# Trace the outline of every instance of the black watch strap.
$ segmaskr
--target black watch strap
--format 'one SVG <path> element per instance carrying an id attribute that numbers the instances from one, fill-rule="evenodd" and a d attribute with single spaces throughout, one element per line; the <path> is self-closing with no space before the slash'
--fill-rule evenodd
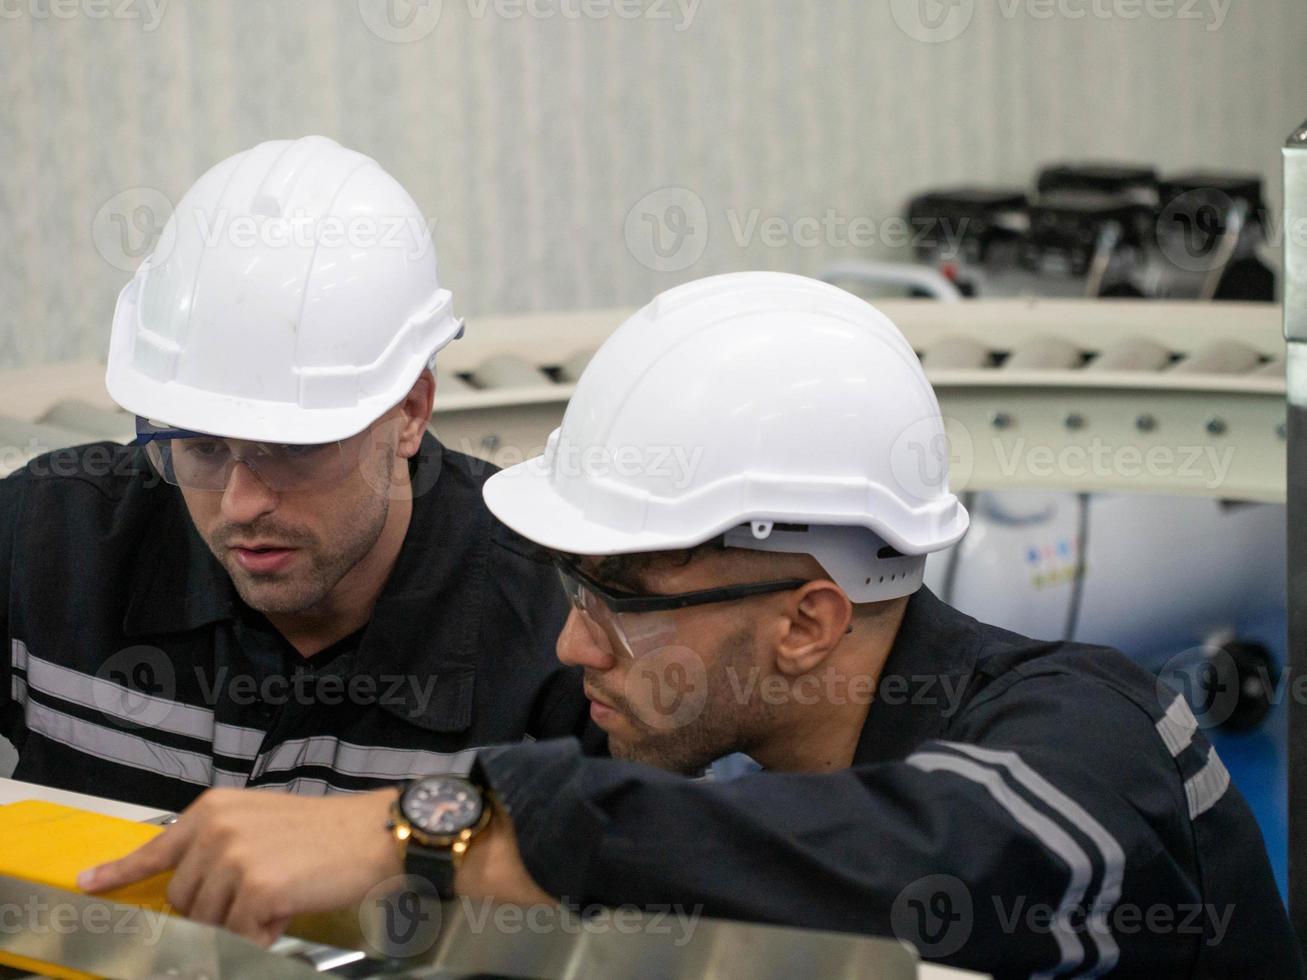
<path id="1" fill-rule="evenodd" d="M 405 873 L 430 883 L 440 899 L 447 900 L 454 898 L 454 883 L 455 871 L 452 852 L 444 849 L 434 849 L 423 846 L 410 839 L 407 843 L 405 854 Z"/>

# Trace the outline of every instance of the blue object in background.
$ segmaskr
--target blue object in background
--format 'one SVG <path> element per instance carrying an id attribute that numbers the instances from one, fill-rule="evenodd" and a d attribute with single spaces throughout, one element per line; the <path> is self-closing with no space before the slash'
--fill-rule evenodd
<path id="1" fill-rule="evenodd" d="M 1273 706 L 1261 728 L 1246 733 L 1228 733 L 1217 729 L 1205 731 L 1229 771 L 1233 781 L 1247 800 L 1260 826 L 1282 898 L 1287 899 L 1288 862 L 1287 709 L 1292 683 L 1285 666 L 1287 658 L 1287 622 L 1283 613 L 1246 625 L 1237 638 L 1262 643 L 1274 656 L 1278 671 Z"/>
<path id="2" fill-rule="evenodd" d="M 1275 663 L 1271 679 L 1274 683 L 1271 708 L 1260 727 L 1247 731 L 1229 731 L 1216 726 L 1202 728 L 1203 732 L 1215 748 L 1231 775 L 1232 781 L 1246 799 L 1258 822 L 1281 895 L 1287 902 L 1288 826 L 1287 797 L 1287 703 L 1292 684 L 1286 670 L 1287 630 L 1286 613 L 1280 611 L 1241 623 L 1230 639 L 1264 646 Z M 1168 652 L 1159 652 L 1134 658 L 1142 665 L 1169 677 L 1171 672 L 1166 669 Z M 1198 706 L 1191 705 L 1201 720 L 1202 713 Z"/>

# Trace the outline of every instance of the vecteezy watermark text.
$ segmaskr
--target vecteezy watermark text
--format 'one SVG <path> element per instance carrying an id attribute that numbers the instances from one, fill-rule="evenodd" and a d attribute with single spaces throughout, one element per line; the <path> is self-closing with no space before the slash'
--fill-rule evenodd
<path id="1" fill-rule="evenodd" d="M 168 0 L 0 0 L 0 19 L 14 20 L 25 16 L 37 21 L 54 20 L 64 21 L 82 17 L 92 20 L 138 20 L 142 22 L 142 30 L 148 33 L 157 29 L 166 11 Z"/>
<path id="2" fill-rule="evenodd" d="M 986 936 L 1059 936 L 1069 942 L 1113 936 L 1183 936 L 1210 948 L 1223 943 L 1234 911 L 1232 904 L 1154 902 L 1146 905 L 1131 902 L 1086 904 L 1081 902 L 1057 905 L 1020 893 L 992 893 L 983 897 L 958 877 L 947 874 L 932 874 L 913 880 L 904 887 L 893 904 L 890 920 L 896 937 L 915 946 L 923 955 L 938 958 L 958 952 L 968 943 L 979 924 Z"/>
<path id="3" fill-rule="evenodd" d="M 463 438 L 459 448 L 466 454 L 481 458 L 503 470 L 528 460 L 537 460 L 541 466 L 549 466 L 556 475 L 569 478 L 586 477 L 601 479 L 609 477 L 623 478 L 648 477 L 665 481 L 670 488 L 683 489 L 690 485 L 704 454 L 704 446 L 668 445 L 628 445 L 608 446 L 560 440 L 552 445 L 525 448 L 513 445 L 488 445 Z"/>
<path id="4" fill-rule="evenodd" d="M 569 935 L 638 934 L 666 936 L 674 946 L 681 947 L 690 942 L 703 912 L 702 905 L 687 907 L 679 904 L 642 906 L 626 905 L 612 907 L 595 905 L 576 907 L 564 900 L 560 906 L 539 905 L 527 907 L 498 904 L 489 900 L 476 901 L 462 896 L 460 905 L 471 932 L 478 935 L 488 931 L 506 935 L 526 933 L 537 935 L 560 933 Z"/>
<path id="5" fill-rule="evenodd" d="M 1022 474 L 1038 479 L 1061 477 L 1073 479 L 1092 477 L 1097 479 L 1120 478 L 1128 479 L 1169 477 L 1201 483 L 1208 489 L 1216 489 L 1224 484 L 1235 456 L 1235 446 L 1216 447 L 1212 445 L 1170 446 L 1156 445 L 1145 448 L 1135 445 L 1113 445 L 1096 436 L 1088 445 L 1068 445 L 1055 448 L 1049 445 L 1032 445 L 1019 436 L 1009 447 L 1001 440 L 994 440 L 993 448 L 1000 471 L 1009 478 Z"/>
<path id="6" fill-rule="evenodd" d="M 548 21 L 637 21 L 672 24 L 672 29 L 679 33 L 688 30 L 696 16 L 701 0 L 464 0 L 465 14 L 473 20 L 495 19 L 509 22 L 523 20 Z M 359 15 L 368 30 L 383 41 L 400 44 L 416 42 L 430 35 L 438 26 L 445 8 L 445 0 L 358 0 Z"/>
<path id="7" fill-rule="evenodd" d="M 930 43 L 944 43 L 961 37 L 970 27 L 979 9 L 1009 21 L 1024 18 L 1038 22 L 1059 20 L 1072 21 L 1172 22 L 1201 24 L 1208 33 L 1220 30 L 1225 24 L 1234 0 L 994 0 L 981 7 L 976 0 L 890 0 L 890 11 L 899 29 L 914 40 Z"/>
<path id="8" fill-rule="evenodd" d="M 628 251 L 640 264 L 654 271 L 671 272 L 687 269 L 703 257 L 711 238 L 725 232 L 735 249 L 745 250 L 757 247 L 842 250 L 881 247 L 889 249 L 930 249 L 943 259 L 959 257 L 968 228 L 967 219 L 906 218 L 895 214 L 881 218 L 868 214 L 850 214 L 829 206 L 818 212 L 766 212 L 761 208 L 724 207 L 710 209 L 702 196 L 685 186 L 668 186 L 646 193 L 627 211 L 623 232 Z"/>
<path id="9" fill-rule="evenodd" d="M 149 946 L 159 943 L 166 921 L 162 915 L 137 907 L 91 900 L 84 902 L 53 902 L 33 893 L 22 902 L 0 903 L 0 935 L 22 933 L 38 935 L 119 935 L 140 937 L 141 944 Z"/>
<path id="10" fill-rule="evenodd" d="M 941 717 L 950 718 L 960 707 L 969 679 L 969 675 L 923 674 L 903 675 L 899 674 L 847 673 L 829 665 L 820 672 L 791 678 L 776 674 L 764 674 L 760 668 L 754 666 L 744 673 L 729 667 L 726 672 L 733 698 L 741 705 L 756 700 L 774 706 L 788 703 L 839 706 L 850 704 L 867 705 L 876 702 L 887 705 L 942 706 Z"/>

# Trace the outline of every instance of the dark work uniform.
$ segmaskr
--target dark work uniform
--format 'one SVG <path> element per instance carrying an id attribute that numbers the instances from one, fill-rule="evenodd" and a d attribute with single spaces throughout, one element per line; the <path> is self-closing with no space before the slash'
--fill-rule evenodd
<path id="1" fill-rule="evenodd" d="M 412 522 L 395 567 L 365 629 L 306 661 L 262 616 L 242 604 L 227 574 L 196 533 L 179 490 L 156 479 L 139 449 L 98 443 L 41 457 L 0 484 L 0 731 L 19 748 L 16 779 L 168 809 L 181 809 L 207 787 L 277 787 L 305 794 L 365 790 L 431 771 L 466 770 L 474 746 L 588 733 L 587 707 L 577 673 L 558 664 L 553 648 L 568 608 L 549 563 L 487 512 L 479 490 L 495 467 L 448 450 L 427 434 L 411 469 L 416 494 Z"/>
<path id="2" fill-rule="evenodd" d="M 1072 644 L 1037 642 L 975 621 L 921 590 L 911 598 L 858 743 L 852 768 L 829 774 L 757 773 L 726 782 L 692 780 L 630 763 L 583 758 L 576 742 L 565 740 L 482 752 L 477 766 L 512 814 L 526 866 L 544 890 L 578 904 L 634 905 L 708 916 L 895 937 L 912 943 L 927 958 L 1004 977 L 1061 976 L 1300 978 L 1304 971 L 1254 818 L 1183 700 L 1114 650 Z"/>

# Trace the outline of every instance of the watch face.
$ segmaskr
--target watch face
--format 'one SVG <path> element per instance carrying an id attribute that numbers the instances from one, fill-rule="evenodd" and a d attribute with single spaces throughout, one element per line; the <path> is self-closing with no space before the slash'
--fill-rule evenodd
<path id="1" fill-rule="evenodd" d="M 426 834 L 434 836 L 452 836 L 476 825 L 481 817 L 484 805 L 480 790 L 467 780 L 450 776 L 434 776 L 421 779 L 411 785 L 404 794 L 401 806 L 404 817 L 414 826 Z"/>

